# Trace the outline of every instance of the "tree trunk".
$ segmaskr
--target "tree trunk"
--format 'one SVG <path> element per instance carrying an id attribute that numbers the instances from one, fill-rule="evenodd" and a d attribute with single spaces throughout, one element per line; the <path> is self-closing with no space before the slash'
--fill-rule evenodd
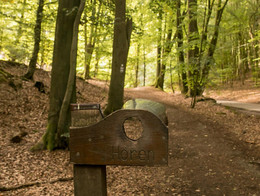
<path id="1" fill-rule="evenodd" d="M 22 29 L 23 29 L 22 25 L 24 22 L 24 18 L 25 10 L 27 9 L 25 9 L 27 2 L 27 0 L 24 0 L 23 3 L 23 7 L 21 11 L 21 16 L 19 22 L 19 26 L 17 32 L 16 41 L 15 39 L 15 44 L 18 45 L 20 44 L 20 39 L 22 35 Z"/>
<path id="2" fill-rule="evenodd" d="M 73 27 L 80 1 L 81 0 L 60 0 L 59 3 L 56 25 L 55 39 L 53 57 L 51 76 L 50 104 L 49 109 L 48 122 L 47 131 L 43 137 L 41 142 L 32 149 L 33 150 L 45 149 L 52 150 L 56 148 L 62 148 L 67 147 L 68 141 L 68 137 L 64 137 L 61 135 L 68 135 L 69 131 L 70 121 L 70 113 L 69 109 L 65 110 L 62 115 L 65 115 L 65 123 L 63 127 L 59 127 L 59 133 L 57 134 L 58 123 L 61 113 L 60 113 L 63 102 L 67 88 L 70 71 L 70 62 L 74 59 L 71 59 L 71 55 L 73 34 Z M 75 83 L 74 81 L 73 88 L 73 92 L 71 97 L 70 102 L 75 102 L 76 98 Z"/>
<path id="3" fill-rule="evenodd" d="M 206 83 L 207 83 L 210 67 L 211 63 L 212 65 L 213 57 L 217 44 L 219 32 L 219 26 L 222 18 L 223 12 L 228 2 L 228 0 L 225 0 L 225 2 L 223 6 L 222 5 L 222 0 L 219 0 L 218 3 L 216 17 L 215 21 L 214 32 L 211 40 L 209 46 L 207 53 L 206 59 L 207 59 L 203 65 L 202 74 L 200 82 L 200 88 L 198 89 L 198 93 L 200 96 L 203 92 L 205 88 Z"/>
<path id="4" fill-rule="evenodd" d="M 103 33 L 103 37 L 102 40 L 99 36 L 99 41 L 97 42 L 98 46 L 96 47 L 97 49 L 95 50 L 96 56 L 95 54 L 96 58 L 96 61 L 94 73 L 94 77 L 96 77 L 98 75 L 99 69 L 99 62 L 101 58 L 102 54 L 103 53 L 99 50 L 103 50 L 100 48 L 102 48 L 102 44 L 106 39 L 106 38 L 109 33 L 108 30 L 104 35 Z M 98 28 L 98 33 L 100 36 L 101 29 L 102 28 Z M 110 70 L 110 66 L 109 64 L 109 68 Z M 103 17 L 103 14 L 102 15 Z"/>
<path id="5" fill-rule="evenodd" d="M 183 49 L 183 33 L 182 26 L 185 13 L 185 11 L 181 16 L 181 0 L 177 0 L 176 3 L 177 10 L 176 17 L 176 24 L 177 28 L 176 32 L 177 42 L 177 49 L 178 65 L 179 69 L 178 70 L 180 77 L 180 82 L 179 84 L 181 91 L 182 94 L 186 94 L 188 91 L 187 76 L 185 66 L 185 59 Z"/>
<path id="6" fill-rule="evenodd" d="M 197 90 L 199 78 L 200 69 L 199 56 L 199 49 L 198 44 L 199 34 L 197 20 L 197 0 L 188 0 L 188 13 L 189 17 L 188 40 L 189 45 L 188 56 L 188 64 L 189 68 L 188 75 L 189 75 L 188 84 L 189 90 L 188 95 L 194 98 L 197 94 Z"/>
<path id="7" fill-rule="evenodd" d="M 157 62 L 156 73 L 156 77 L 155 88 L 159 88 L 159 79 L 161 71 L 161 62 L 162 56 L 161 58 L 162 54 L 161 53 L 162 49 L 159 41 L 158 40 L 157 49 Z"/>
<path id="8" fill-rule="evenodd" d="M 143 44 L 143 86 L 147 85 L 146 84 L 146 55 L 145 44 Z"/>
<path id="9" fill-rule="evenodd" d="M 90 66 L 92 57 L 96 42 L 98 25 L 99 21 L 99 17 L 102 4 L 102 1 L 99 1 L 98 11 L 96 11 L 96 0 L 94 0 L 92 4 L 92 14 L 91 19 L 92 17 L 91 24 L 89 39 L 87 42 L 87 35 L 85 35 L 85 73 L 84 77 L 85 79 L 89 79 L 90 77 Z M 85 32 L 86 34 L 88 33 L 86 32 Z M 86 23 L 85 25 L 87 25 Z"/>
<path id="10" fill-rule="evenodd" d="M 171 62 L 170 61 L 170 66 L 169 64 L 170 70 L 170 83 L 172 92 L 175 93 L 173 81 L 172 75 L 173 77 L 172 70 L 173 70 Z"/>
<path id="11" fill-rule="evenodd" d="M 40 47 L 41 35 L 41 27 L 43 14 L 44 0 L 39 0 L 39 1 L 36 18 L 36 22 L 34 32 L 34 48 L 32 56 L 30 60 L 29 65 L 27 72 L 24 76 L 27 79 L 33 79 L 33 76 L 36 68 L 37 58 L 38 60 L 38 55 Z"/>
<path id="12" fill-rule="evenodd" d="M 94 49 L 94 45 L 89 43 L 88 42 L 85 46 L 85 70 L 84 79 L 88 79 L 92 78 L 90 76 L 90 67 L 92 56 Z"/>
<path id="13" fill-rule="evenodd" d="M 80 22 L 81 16 L 85 6 L 85 0 L 81 0 L 73 26 L 73 33 L 71 49 L 70 54 L 70 70 L 69 75 L 66 92 L 63 101 L 60 111 L 59 119 L 57 128 L 56 141 L 60 141 L 60 139 L 65 132 L 64 133 L 64 128 L 66 124 L 66 119 L 69 108 L 71 98 L 72 98 L 73 91 L 75 88 L 76 71 L 77 53 L 78 33 L 78 29 Z"/>
<path id="14" fill-rule="evenodd" d="M 132 21 L 128 19 L 126 24 L 126 15 L 125 17 L 126 9 L 126 0 L 115 0 L 115 6 L 116 4 L 115 12 L 114 29 L 113 50 L 112 69 L 110 85 L 109 90 L 108 100 L 108 104 L 104 112 L 106 116 L 107 115 L 117 110 L 122 108 L 123 104 L 124 90 L 124 86 L 125 74 L 128 52 L 130 44 L 130 40 L 132 29 Z"/>
<path id="15" fill-rule="evenodd" d="M 239 41 L 238 39 L 239 43 L 239 58 L 240 74 L 240 79 L 243 86 L 246 78 L 246 72 L 248 71 L 247 67 L 248 69 L 248 62 L 247 57 L 248 59 L 246 52 L 246 44 L 244 40 L 244 37 L 242 32 L 239 32 L 238 35 Z"/>
<path id="16" fill-rule="evenodd" d="M 165 76 L 166 68 L 167 59 L 171 51 L 173 45 L 172 38 L 172 29 L 173 28 L 169 27 L 166 38 L 162 53 L 162 57 L 163 57 L 162 59 L 161 68 L 158 80 L 158 88 L 162 89 L 163 91 L 164 87 L 164 80 Z"/>
<path id="17" fill-rule="evenodd" d="M 135 80 L 134 87 L 137 87 L 138 85 L 138 81 L 139 67 L 140 52 L 140 45 L 141 44 L 137 43 L 137 51 L 136 49 L 137 53 L 136 56 L 136 60 L 135 75 Z"/>
<path id="18" fill-rule="evenodd" d="M 211 0 L 208 0 L 207 4 L 209 5 L 206 7 L 205 8 L 204 16 L 203 27 L 201 35 L 200 46 L 200 59 L 202 54 L 203 55 L 204 52 L 206 48 L 207 44 L 207 42 L 206 42 L 208 38 L 208 29 L 209 23 L 212 13 L 213 8 L 214 6 L 215 0 L 212 0 L 212 3 Z"/>
<path id="19" fill-rule="evenodd" d="M 252 40 L 251 45 L 253 56 L 253 65 L 254 69 L 252 71 L 254 81 L 255 79 L 255 83 L 256 87 L 258 85 L 258 81 L 260 77 L 260 57 L 259 59 L 260 53 L 259 47 L 260 45 L 260 40 L 258 36 L 259 34 L 259 26 L 260 22 L 259 11 L 259 5 L 260 1 L 258 0 L 252 3 L 252 5 L 256 8 L 254 12 L 252 13 L 250 23 L 250 29 L 249 33 L 251 40 Z"/>
<path id="20" fill-rule="evenodd" d="M 156 75 L 155 88 L 159 88 L 159 80 L 161 72 L 162 62 L 162 28 L 161 25 L 158 29 L 158 34 L 159 32 L 157 43 L 157 60 Z M 162 14 L 163 13 L 159 12 L 159 18 L 162 25 Z"/>
<path id="21" fill-rule="evenodd" d="M 94 51 L 96 52 L 96 56 L 95 54 L 96 60 L 94 73 L 94 77 L 96 77 L 98 74 L 99 70 L 99 66 L 100 56 L 101 56 L 99 51 L 98 50 Z"/>

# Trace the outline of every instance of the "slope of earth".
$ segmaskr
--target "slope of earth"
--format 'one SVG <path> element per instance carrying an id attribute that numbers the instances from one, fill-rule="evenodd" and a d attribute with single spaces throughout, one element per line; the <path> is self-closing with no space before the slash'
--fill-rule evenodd
<path id="1" fill-rule="evenodd" d="M 48 97 L 50 89 L 50 73 L 42 70 L 36 70 L 34 80 L 43 82 L 45 93 L 42 93 L 34 86 L 35 82 L 21 80 L 19 76 L 22 76 L 26 71 L 26 66 L 19 64 L 10 62 L 0 61 L 0 67 L 6 71 L 14 75 L 12 85 L 5 83 L 0 83 L 0 195 L 71 195 L 73 194 L 72 167 L 69 161 L 69 152 L 60 150 L 52 152 L 45 151 L 39 152 L 31 152 L 30 150 L 44 134 L 47 126 L 48 106 L 49 102 Z M 87 102 L 104 103 L 106 94 L 103 89 L 97 87 L 87 83 L 79 79 L 77 81 L 77 96 L 79 102 Z M 14 189 L 20 186 L 25 188 L 9 191 L 4 191 L 6 187 Z M 17 136 L 22 140 L 12 142 L 11 139 Z M 36 186 L 31 186 L 33 184 Z"/>
<path id="2" fill-rule="evenodd" d="M 190 99 L 185 99 L 180 95 L 173 95 L 148 87 L 139 88 L 126 90 L 126 99 L 135 98 L 145 98 L 160 102 L 166 105 L 169 124 L 169 167 L 131 167 L 111 166 L 107 167 L 107 179 L 108 195 L 235 195 L 260 195 L 260 156 L 259 117 L 233 112 L 212 102 L 199 102 L 194 110 L 189 107 Z M 43 81 L 46 93 L 39 92 L 32 81 L 23 81 L 16 77 L 25 73 L 26 67 L 21 65 L 4 62 L 0 62 L 1 68 L 15 75 L 14 82 L 16 89 L 5 83 L 0 84 L 0 195 L 73 195 L 73 173 L 68 151 L 53 151 L 31 152 L 30 148 L 41 138 L 45 131 L 47 121 L 48 103 L 48 96 L 50 84 L 50 74 L 41 70 L 37 70 L 34 81 Z M 107 88 L 99 82 L 92 80 L 87 83 L 78 78 L 77 87 L 78 102 L 99 103 L 104 107 L 106 103 Z M 17 135 L 23 135 L 20 143 L 14 143 L 9 140 Z"/>

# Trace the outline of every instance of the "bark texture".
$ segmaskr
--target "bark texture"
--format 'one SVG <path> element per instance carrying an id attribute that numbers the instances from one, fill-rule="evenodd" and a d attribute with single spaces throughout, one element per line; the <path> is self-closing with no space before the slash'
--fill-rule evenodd
<path id="1" fill-rule="evenodd" d="M 70 114 L 69 110 L 64 111 L 65 113 L 65 125 L 58 128 L 63 130 L 57 134 L 58 123 L 60 115 L 61 108 L 67 88 L 69 75 L 70 71 L 70 65 L 71 59 L 70 55 L 71 51 L 73 35 L 73 27 L 75 19 L 79 6 L 80 0 L 60 0 L 59 3 L 57 19 L 56 24 L 55 39 L 54 48 L 53 61 L 51 75 L 50 105 L 49 107 L 48 122 L 47 130 L 40 143 L 33 148 L 33 150 L 41 149 L 45 149 L 52 150 L 56 148 L 63 148 L 67 147 L 68 138 L 62 136 L 68 134 L 70 122 Z M 75 90 L 75 82 L 73 86 L 73 91 L 70 102 L 75 102 L 76 97 Z"/>

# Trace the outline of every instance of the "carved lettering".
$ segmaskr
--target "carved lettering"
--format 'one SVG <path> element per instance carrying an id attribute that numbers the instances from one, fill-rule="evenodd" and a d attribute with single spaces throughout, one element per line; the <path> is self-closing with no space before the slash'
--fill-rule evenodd
<path id="1" fill-rule="evenodd" d="M 112 147 L 112 159 L 114 160 L 118 158 L 119 156 L 119 146 L 117 149 L 114 147 Z"/>
<path id="2" fill-rule="evenodd" d="M 139 152 L 139 157 L 140 161 L 146 161 L 147 157 L 146 152 L 147 151 L 141 150 Z"/>
<path id="3" fill-rule="evenodd" d="M 123 161 L 127 161 L 128 159 L 128 154 L 129 154 L 127 150 L 123 149 L 120 153 L 121 160 Z"/>
<path id="4" fill-rule="evenodd" d="M 117 161 L 127 161 L 131 162 L 132 161 L 149 162 L 153 162 L 154 160 L 154 152 L 150 150 L 146 150 L 140 149 L 142 150 L 134 149 L 120 148 L 119 146 L 117 147 L 113 146 L 112 149 L 112 156 L 111 154 L 112 160 Z"/>
<path id="5" fill-rule="evenodd" d="M 135 150 L 130 150 L 130 159 L 132 160 L 137 159 L 138 155 L 137 151 Z"/>

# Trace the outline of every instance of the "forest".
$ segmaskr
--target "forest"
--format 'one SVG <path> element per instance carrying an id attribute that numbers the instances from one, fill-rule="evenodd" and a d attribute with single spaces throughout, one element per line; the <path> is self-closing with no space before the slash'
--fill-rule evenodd
<path id="1" fill-rule="evenodd" d="M 0 196 L 2 191 L 11 194 L 44 194 L 59 195 L 50 185 L 59 183 L 58 189 L 66 187 L 65 195 L 72 195 L 72 168 L 68 161 L 68 152 L 59 150 L 68 148 L 71 119 L 70 104 L 83 102 L 92 103 L 100 103 L 106 117 L 115 111 L 121 109 L 124 103 L 131 98 L 144 98 L 159 102 L 166 106 L 169 130 L 176 130 L 170 133 L 169 139 L 179 144 L 175 146 L 170 142 L 169 151 L 169 169 L 161 168 L 158 173 L 147 168 L 108 168 L 108 192 L 112 195 L 158 195 L 162 193 L 166 195 L 188 195 L 220 193 L 230 195 L 253 195 L 258 193 L 256 172 L 259 167 L 259 112 L 249 112 L 245 114 L 216 105 L 216 99 L 243 100 L 250 103 L 249 96 L 253 99 L 253 103 L 259 103 L 260 53 L 260 19 L 260 0 L 73 0 L 0 0 L 0 60 L 1 122 L 0 157 L 4 160 L 2 165 L 3 175 L 0 174 Z M 8 165 L 8 161 L 14 161 L 9 156 L 18 156 L 25 169 L 21 169 L 18 163 L 14 170 L 16 174 L 7 181 L 7 176 L 12 176 L 12 170 Z M 34 165 L 42 165 L 42 169 L 35 167 L 32 171 L 42 173 L 34 176 L 30 171 L 29 161 L 31 157 L 35 158 Z M 62 177 L 49 180 L 50 168 L 59 168 L 53 173 Z M 218 156 L 227 165 L 225 173 L 217 162 Z M 247 164 L 251 171 L 241 169 L 241 165 L 244 160 Z M 205 166 L 202 170 L 191 164 L 194 161 Z M 230 90 L 220 96 L 220 89 L 224 87 Z M 137 175 L 140 186 L 135 184 L 133 180 Z M 134 187 L 121 188 L 128 183 L 125 179 Z M 230 173 L 235 173 L 231 180 L 227 180 Z M 198 152 L 194 152 L 191 145 L 195 145 Z M 193 176 L 193 171 L 199 172 L 197 177 Z M 233 187 L 225 187 L 226 183 L 231 183 Z M 212 162 L 209 154 L 216 156 Z M 223 146 L 213 149 L 219 143 Z M 216 176 L 220 169 L 223 174 Z M 245 184 L 241 187 L 237 187 L 241 182 Z M 227 154 L 219 156 L 224 150 Z M 1 146 L 6 146 L 7 150 L 3 150 Z M 39 153 L 45 153 L 42 159 Z M 185 158 L 191 162 L 185 164 Z M 182 170 L 189 170 L 185 175 Z M 203 143 L 209 147 L 199 146 Z M 172 182 L 173 175 L 177 180 Z M 13 152 L 12 148 L 21 154 Z M 241 151 L 247 152 L 242 156 Z M 14 110 L 9 108 L 16 106 Z M 168 171 L 174 169 L 173 173 Z"/>
<path id="2" fill-rule="evenodd" d="M 36 67 L 46 70 L 52 70 L 52 76 L 50 102 L 51 107 L 49 113 L 56 113 L 55 117 L 49 119 L 48 130 L 57 130 L 58 138 L 68 129 L 68 117 L 67 112 L 69 103 L 76 100 L 73 84 L 75 75 L 81 77 L 86 80 L 92 78 L 110 81 L 108 104 L 105 110 L 106 115 L 122 107 L 123 101 L 124 88 L 152 85 L 163 90 L 174 91 L 178 90 L 182 93 L 193 98 L 190 106 L 194 107 L 196 103 L 196 97 L 202 95 L 206 87 L 213 87 L 219 84 L 231 84 L 238 79 L 243 84 L 248 76 L 258 85 L 259 71 L 259 0 L 253 0 L 215 0 L 200 1 L 196 0 L 180 1 L 157 0 L 153 1 L 112 1 L 98 0 L 69 2 L 65 1 L 40 1 L 26 0 L 20 1 L 6 0 L 1 2 L 1 29 L 0 33 L 1 43 L 1 58 L 27 64 L 29 68 L 23 78 L 32 79 Z M 62 94 L 54 89 L 62 89 Z M 50 149 L 54 148 L 51 143 Z M 48 133 L 44 139 L 48 138 Z"/>
<path id="3" fill-rule="evenodd" d="M 220 83 L 231 83 L 238 79 L 243 83 L 248 72 L 257 85 L 259 76 L 259 0 L 208 0 L 204 1 L 196 0 L 192 1 L 182 0 L 173 1 L 163 0 L 152 1 L 148 0 L 140 1 L 126 1 L 125 17 L 132 20 L 132 32 L 126 70 L 125 87 L 132 87 L 150 85 L 154 85 L 166 90 L 184 88 L 191 85 L 192 75 L 199 71 L 198 82 L 202 85 L 212 86 Z M 40 1 L 32 0 L 2 0 L 1 5 L 1 29 L 0 33 L 1 45 L 1 58 L 28 64 L 33 54 L 37 53 L 37 66 L 46 70 L 51 70 L 53 58 L 53 49 L 55 33 L 55 26 L 57 17 L 58 1 L 52 0 L 44 0 Z M 77 75 L 85 79 L 94 78 L 105 80 L 109 80 L 112 66 L 113 31 L 115 4 L 113 0 L 90 0 L 86 2 L 79 26 L 77 61 Z M 189 56 L 194 52 L 199 61 L 198 65 L 188 65 Z M 35 42 L 39 42 L 38 51 L 34 53 Z M 183 87 L 183 83 L 190 83 Z"/>

